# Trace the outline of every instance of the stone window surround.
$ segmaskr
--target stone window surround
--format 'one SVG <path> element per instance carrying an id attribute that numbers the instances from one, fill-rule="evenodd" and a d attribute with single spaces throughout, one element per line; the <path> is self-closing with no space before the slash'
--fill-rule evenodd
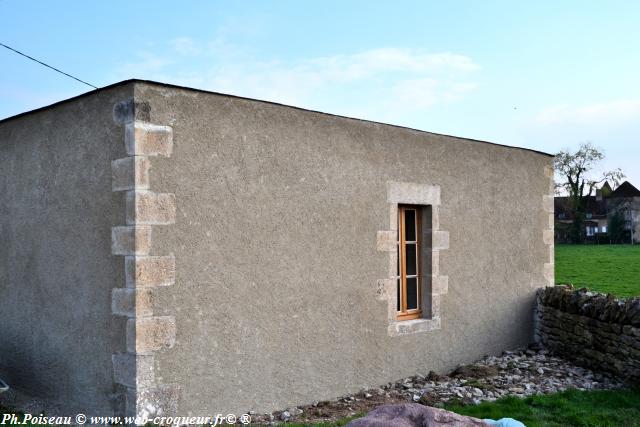
<path id="1" fill-rule="evenodd" d="M 440 297 L 448 292 L 448 276 L 440 274 L 439 262 L 440 252 L 449 248 L 449 232 L 439 229 L 440 186 L 435 185 L 388 181 L 387 186 L 387 201 L 389 205 L 389 213 L 390 225 L 389 230 L 382 230 L 377 232 L 377 250 L 389 253 L 388 278 L 378 280 L 378 299 L 387 302 L 388 324 L 387 333 L 392 337 L 441 329 Z M 432 238 L 431 253 L 431 308 L 426 311 L 431 313 L 431 317 L 409 320 L 397 320 L 396 306 L 397 302 L 396 288 L 397 260 L 398 255 L 396 245 L 397 237 L 398 205 L 402 204 L 431 206 L 432 223 L 431 234 Z"/>

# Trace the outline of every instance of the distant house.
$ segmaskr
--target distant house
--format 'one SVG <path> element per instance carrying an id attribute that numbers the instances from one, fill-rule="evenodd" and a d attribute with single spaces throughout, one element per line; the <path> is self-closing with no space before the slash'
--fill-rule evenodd
<path id="1" fill-rule="evenodd" d="M 640 242 L 640 191 L 627 180 L 613 190 L 607 181 L 596 192 L 596 196 L 588 196 L 586 200 L 584 230 L 587 241 L 609 240 L 609 224 L 612 217 L 617 213 L 621 215 L 624 222 L 625 240 L 629 241 L 633 238 L 634 242 Z M 569 231 L 575 219 L 570 206 L 570 201 L 568 197 L 555 197 L 554 201 L 555 217 L 555 242 L 564 243 L 569 242 Z"/>

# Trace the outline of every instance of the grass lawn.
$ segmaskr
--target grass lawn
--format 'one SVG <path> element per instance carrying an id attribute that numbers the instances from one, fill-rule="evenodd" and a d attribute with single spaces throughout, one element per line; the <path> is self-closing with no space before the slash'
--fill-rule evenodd
<path id="1" fill-rule="evenodd" d="M 511 397 L 507 397 L 494 402 L 488 402 L 473 406 L 465 406 L 449 405 L 446 409 L 462 414 L 482 418 L 498 419 L 506 417 L 517 419 L 522 422 L 528 427 L 620 427 L 640 427 L 640 391 L 620 390 L 578 391 L 574 389 L 550 395 L 533 396 L 522 399 Z"/>
<path id="2" fill-rule="evenodd" d="M 640 296 L 640 245 L 563 245 L 555 245 L 555 284 L 563 284 L 570 283 L 578 287 L 586 287 L 601 292 L 613 294 L 620 297 Z"/>
<path id="3" fill-rule="evenodd" d="M 547 395 L 533 396 L 522 399 L 514 397 L 506 397 L 493 402 L 485 402 L 478 405 L 471 405 L 465 406 L 454 403 L 447 405 L 445 409 L 462 414 L 484 419 L 514 418 L 522 422 L 528 427 L 640 427 L 640 390 L 607 390 L 587 391 L 569 390 L 564 392 Z M 318 423 L 314 424 L 294 423 L 281 423 L 279 427 L 342 427 L 357 416 L 334 423 Z"/>

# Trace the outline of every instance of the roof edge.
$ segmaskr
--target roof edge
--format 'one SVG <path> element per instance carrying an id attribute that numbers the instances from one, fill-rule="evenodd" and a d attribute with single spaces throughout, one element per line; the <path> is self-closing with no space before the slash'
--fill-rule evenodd
<path id="1" fill-rule="evenodd" d="M 139 83 L 209 94 L 238 99 L 246 100 L 295 109 L 329 116 L 394 127 L 428 134 L 448 137 L 466 141 L 477 142 L 502 147 L 526 151 L 550 157 L 554 157 L 554 155 L 549 153 L 529 148 L 515 146 L 498 143 L 470 138 L 432 132 L 400 125 L 352 117 L 294 106 L 275 102 L 212 91 L 150 80 L 131 78 L 96 89 L 41 107 L 23 112 L 0 120 L 0 124 L 7 122 L 32 114 L 50 109 L 63 104 L 75 101 L 81 98 L 89 96 L 102 91 L 129 84 L 134 84 Z"/>
<path id="2" fill-rule="evenodd" d="M 15 115 L 0 119 L 0 124 L 7 122 L 32 114 L 54 108 L 54 107 L 75 101 L 82 98 L 90 96 L 99 92 L 121 86 L 138 82 L 138 79 L 128 79 L 85 92 L 78 95 L 55 102 L 51 104 L 22 112 Z"/>

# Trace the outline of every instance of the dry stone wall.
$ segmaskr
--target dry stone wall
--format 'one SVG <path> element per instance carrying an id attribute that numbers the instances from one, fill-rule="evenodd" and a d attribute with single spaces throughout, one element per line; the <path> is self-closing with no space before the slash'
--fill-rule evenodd
<path id="1" fill-rule="evenodd" d="M 640 383 L 640 298 L 618 299 L 612 296 L 562 285 L 540 289 L 537 296 L 535 336 L 536 341 L 554 352 L 587 367 L 612 373 L 631 383 Z"/>

